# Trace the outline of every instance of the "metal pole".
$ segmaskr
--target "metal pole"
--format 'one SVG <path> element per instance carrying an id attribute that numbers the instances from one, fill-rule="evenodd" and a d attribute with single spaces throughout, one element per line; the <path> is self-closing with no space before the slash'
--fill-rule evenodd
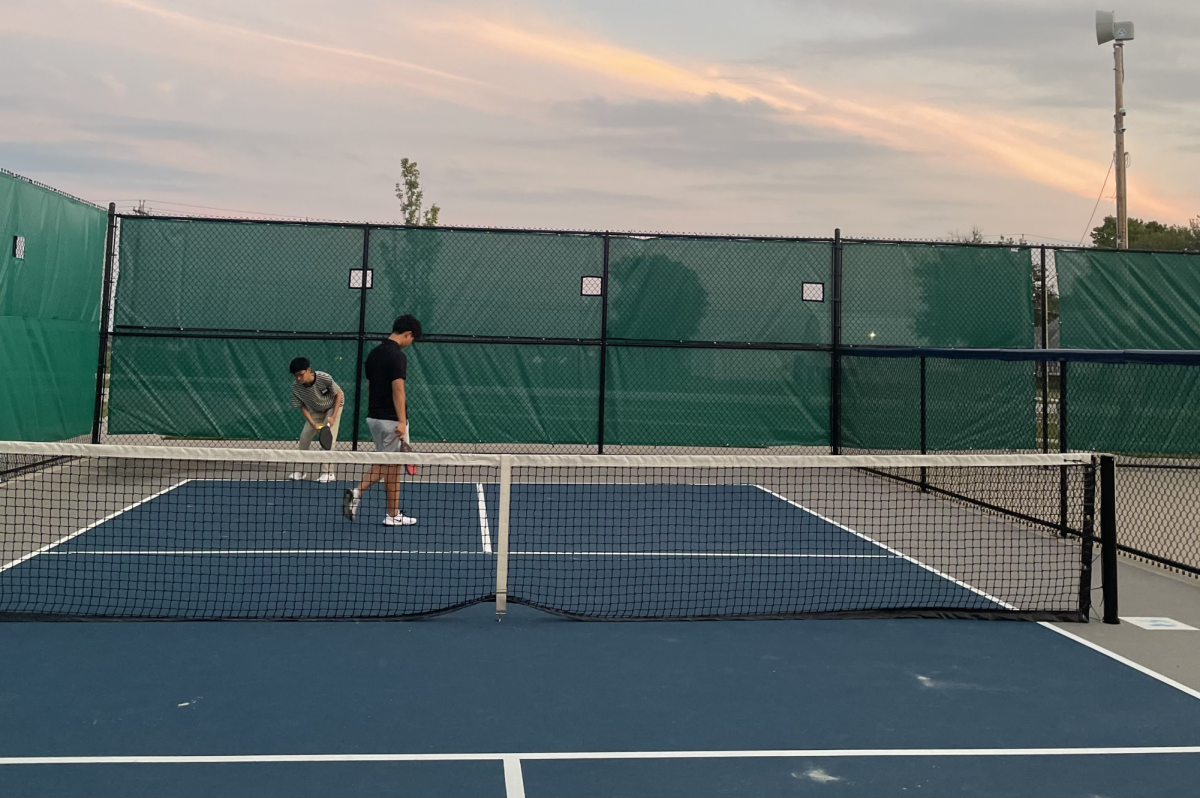
<path id="1" fill-rule="evenodd" d="M 920 454 L 927 454 L 927 413 L 926 370 L 926 358 L 922 356 L 919 361 L 920 383 Z M 927 489 L 927 469 L 923 465 L 920 470 L 920 483 L 922 492 Z"/>
<path id="2" fill-rule="evenodd" d="M 832 246 L 832 258 L 831 347 L 830 376 L 830 406 L 829 435 L 831 454 L 841 454 L 840 414 L 841 404 L 841 357 L 840 353 L 841 341 L 841 318 L 843 247 L 841 239 L 840 228 L 834 230 L 834 238 Z"/>
<path id="3" fill-rule="evenodd" d="M 1042 349 L 1049 349 L 1048 334 L 1048 300 L 1047 259 L 1046 246 L 1040 246 L 1041 298 L 1041 316 L 1040 320 L 1041 338 Z M 1041 383 L 1042 405 L 1042 445 L 1043 453 L 1049 453 L 1048 423 L 1049 419 L 1049 393 L 1048 389 L 1049 375 L 1048 361 L 1042 360 L 1039 364 L 1039 374 Z"/>
<path id="4" fill-rule="evenodd" d="M 108 211 L 108 222 L 103 271 L 102 294 L 93 418 L 91 442 L 95 444 L 101 443 L 106 381 L 108 374 L 108 361 L 110 330 L 110 315 L 112 311 L 112 296 L 113 270 L 116 248 L 117 220 L 115 203 L 110 203 Z"/>
<path id="5" fill-rule="evenodd" d="M 1092 584 L 1094 537 L 1094 525 L 1096 482 L 1096 457 L 1083 471 L 1083 512 L 1080 542 L 1080 579 L 1078 589 L 1080 620 L 1087 621 L 1090 617 L 1092 602 Z"/>
<path id="6" fill-rule="evenodd" d="M 1114 44 L 1115 98 L 1115 145 L 1117 225 L 1117 249 L 1129 249 L 1128 234 L 1126 164 L 1124 137 L 1125 129 L 1125 113 L 1123 97 L 1123 81 L 1124 77 L 1123 60 L 1123 42 L 1117 40 Z"/>
<path id="7" fill-rule="evenodd" d="M 606 233 L 603 237 L 603 252 L 601 294 L 602 312 L 601 316 L 598 399 L 598 405 L 597 450 L 600 455 L 604 453 L 607 346 L 608 302 L 610 236 Z"/>
<path id="8" fill-rule="evenodd" d="M 369 265 L 369 248 L 370 226 L 363 226 L 363 249 L 361 267 L 359 321 L 357 339 L 356 371 L 352 420 L 351 445 L 354 451 L 358 451 L 363 362 Z"/>
<path id="9" fill-rule="evenodd" d="M 1101 570 L 1103 607 L 1103 622 L 1107 624 L 1119 624 L 1118 598 L 1117 547 L 1115 480 L 1115 458 L 1109 454 L 1100 457 L 1101 504 L 1100 515 Z"/>
<path id="10" fill-rule="evenodd" d="M 1061 453 L 1066 453 L 1068 449 L 1067 430 L 1067 361 L 1059 361 L 1060 374 L 1059 385 L 1059 408 L 1058 417 L 1059 449 Z M 1069 527 L 1068 504 L 1068 479 L 1066 466 L 1060 466 L 1060 535 L 1067 536 Z"/>

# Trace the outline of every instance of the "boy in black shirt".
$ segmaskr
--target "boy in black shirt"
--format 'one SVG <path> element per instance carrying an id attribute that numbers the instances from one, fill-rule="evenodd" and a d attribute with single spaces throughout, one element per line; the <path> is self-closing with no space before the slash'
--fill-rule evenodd
<path id="1" fill-rule="evenodd" d="M 367 423 L 377 450 L 381 452 L 399 452 L 408 439 L 408 412 L 405 390 L 407 359 L 403 350 L 421 338 L 421 324 L 413 315 L 403 315 L 396 319 L 390 336 L 371 351 L 365 362 L 365 372 L 368 382 L 369 403 Z M 398 526 L 415 524 L 417 519 L 403 515 L 399 508 L 402 465 L 372 465 L 356 488 L 344 491 L 343 514 L 353 521 L 364 491 L 377 482 L 384 482 L 387 505 L 383 526 Z"/>

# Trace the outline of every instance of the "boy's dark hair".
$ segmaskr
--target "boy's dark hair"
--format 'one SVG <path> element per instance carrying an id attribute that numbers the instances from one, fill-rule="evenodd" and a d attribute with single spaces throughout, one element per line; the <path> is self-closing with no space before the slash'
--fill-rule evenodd
<path id="1" fill-rule="evenodd" d="M 310 368 L 310 360 L 304 357 L 296 357 L 290 363 L 289 368 L 289 372 L 294 375 L 305 370 Z"/>
<path id="2" fill-rule="evenodd" d="M 400 334 L 411 331 L 413 335 L 414 340 L 420 340 L 422 336 L 422 327 L 420 322 L 415 316 L 408 314 L 399 316 L 394 322 L 392 328 L 392 334 Z"/>

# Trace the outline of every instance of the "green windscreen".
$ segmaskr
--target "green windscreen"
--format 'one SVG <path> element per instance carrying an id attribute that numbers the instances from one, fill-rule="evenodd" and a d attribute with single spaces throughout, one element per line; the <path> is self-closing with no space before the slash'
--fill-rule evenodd
<path id="1" fill-rule="evenodd" d="M 1059 288 L 1060 339 L 1062 347 L 1094 349 L 1200 349 L 1200 255 L 1165 253 L 1135 253 L 1093 250 L 1089 251 L 1056 251 L 1055 256 Z"/>
<path id="2" fill-rule="evenodd" d="M 99 321 L 107 215 L 102 210 L 8 174 L 0 173 L 0 302 L 0 397 L 0 418 L 5 419 L 3 437 L 13 440 L 50 441 L 85 435 L 92 426 L 99 337 Z"/>
<path id="3" fill-rule="evenodd" d="M 396 317 L 409 312 L 419 318 L 426 333 L 459 335 L 599 339 L 602 297 L 583 294 L 583 278 L 603 275 L 603 239 L 598 236 L 496 232 L 452 231 L 432 229 L 372 229 L 370 233 L 370 262 L 374 285 L 367 293 L 366 330 L 387 333 Z"/>
<path id="4" fill-rule="evenodd" d="M 1028 348 L 1034 347 L 1032 259 L 1028 248 L 977 247 L 919 244 L 846 243 L 843 248 L 842 313 L 842 342 L 847 345 Z"/>
<path id="5" fill-rule="evenodd" d="M 759 447 L 776 446 L 828 446 L 829 358 L 827 352 L 621 347 L 608 347 L 605 429 L 605 444 L 638 445 Z"/>
<path id="6" fill-rule="evenodd" d="M 357 342 L 321 340 L 256 340 L 221 338 L 171 338 L 125 336 L 114 339 L 109 434 L 153 434 L 181 438 L 284 440 L 297 438 L 304 423 L 300 411 L 291 406 L 290 359 L 300 356 L 309 358 L 314 369 L 328 372 L 346 393 L 347 405 L 339 433 L 342 440 L 351 440 Z M 595 443 L 597 430 L 598 347 L 530 346 L 429 343 L 408 348 L 407 400 L 414 441 L 484 442 Z M 369 441 L 367 384 L 364 378 L 361 394 L 359 440 Z M 364 357 L 378 341 L 371 340 L 364 347 Z"/>
<path id="7" fill-rule="evenodd" d="M 913 358 L 843 357 L 841 358 L 840 427 L 842 447 L 875 451 L 920 451 L 920 382 L 919 359 Z"/>
<path id="8" fill-rule="evenodd" d="M 252 340 L 233 338 L 176 338 L 120 336 L 113 338 L 108 432 L 113 435 L 150 434 L 184 438 L 279 440 L 298 437 L 304 422 L 301 412 L 291 406 L 292 375 L 287 372 L 291 359 L 302 356 L 309 358 L 314 369 L 329 373 L 345 392 L 349 403 L 353 396 L 357 342 L 321 340 Z M 339 434 L 344 441 L 350 438 L 350 415 L 343 417 Z"/>
<path id="9" fill-rule="evenodd" d="M 1030 450 L 1037 448 L 1037 412 L 1039 397 L 1036 378 L 1037 363 L 1022 361 L 971 360 L 926 358 L 927 423 L 927 447 L 929 451 Z"/>
<path id="10" fill-rule="evenodd" d="M 1200 425 L 1197 421 L 1197 410 L 1200 406 L 1200 370 L 1194 366 L 1073 362 L 1068 364 L 1068 444 L 1072 450 L 1112 452 L 1122 454 L 1193 454 L 1200 453 Z"/>
<path id="11" fill-rule="evenodd" d="M 213 330 L 292 331 L 358 333 L 360 292 L 350 288 L 351 270 L 361 270 L 364 236 L 361 228 L 252 222 L 184 221 L 125 217 L 121 224 L 115 325 Z"/>
<path id="12" fill-rule="evenodd" d="M 1029 450 L 1037 447 L 1037 392 L 1035 363 L 1015 361 L 940 359 L 929 357 L 925 358 L 926 427 L 926 451 Z M 921 359 L 917 357 L 889 358 L 843 356 L 841 398 L 842 446 L 874 451 L 919 451 L 921 447 Z"/>
<path id="13" fill-rule="evenodd" d="M 413 439 L 419 441 L 563 444 L 596 444 L 597 435 L 599 348 L 594 346 L 546 345 L 432 344 L 418 344 L 409 349 L 408 397 Z"/>
<path id="14" fill-rule="evenodd" d="M 831 250 L 828 243 L 664 238 L 647 239 L 615 237 L 610 240 L 608 337 L 634 339 L 801 343 L 829 343 Z"/>

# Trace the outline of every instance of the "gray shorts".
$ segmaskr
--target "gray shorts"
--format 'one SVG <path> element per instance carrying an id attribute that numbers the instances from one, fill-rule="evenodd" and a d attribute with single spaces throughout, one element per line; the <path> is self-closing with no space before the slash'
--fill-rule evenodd
<path id="1" fill-rule="evenodd" d="M 380 419 L 368 417 L 367 424 L 377 451 L 382 452 L 401 452 L 401 438 L 396 435 L 397 422 L 393 420 Z M 404 439 L 408 439 L 408 427 L 406 424 Z"/>

